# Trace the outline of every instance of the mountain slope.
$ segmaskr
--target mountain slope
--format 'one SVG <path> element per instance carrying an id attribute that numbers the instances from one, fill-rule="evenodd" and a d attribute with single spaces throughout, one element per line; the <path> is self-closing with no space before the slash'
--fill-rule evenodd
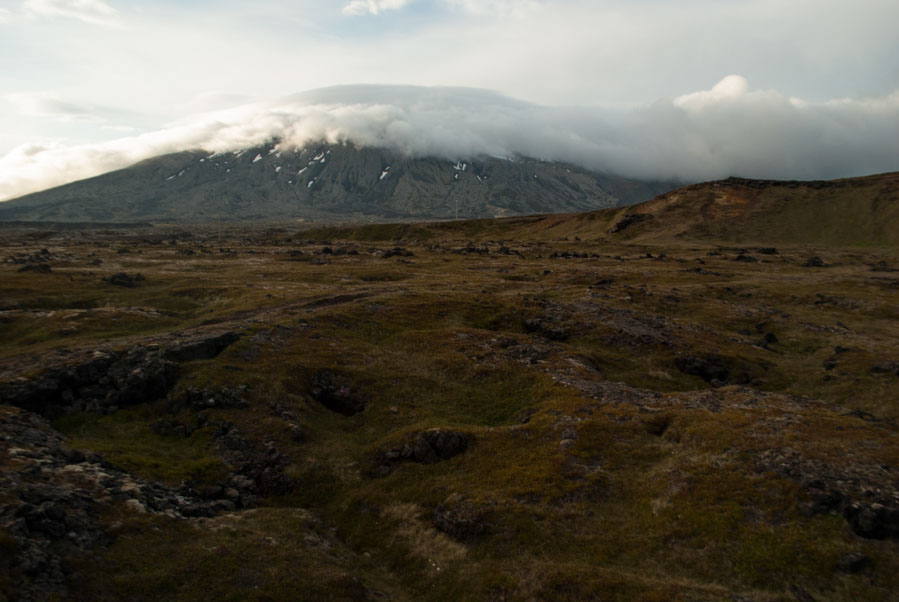
<path id="1" fill-rule="evenodd" d="M 585 211 L 642 201 L 673 187 L 670 183 L 643 182 L 603 175 L 573 166 L 530 159 L 481 158 L 456 162 L 433 158 L 411 159 L 386 150 L 324 144 L 297 150 L 283 150 L 274 143 L 231 153 L 182 152 L 149 159 L 128 168 L 0 204 L 1 220 L 72 221 L 195 221 L 227 219 L 248 219 L 423 218 L 483 217 L 533 213 Z"/>

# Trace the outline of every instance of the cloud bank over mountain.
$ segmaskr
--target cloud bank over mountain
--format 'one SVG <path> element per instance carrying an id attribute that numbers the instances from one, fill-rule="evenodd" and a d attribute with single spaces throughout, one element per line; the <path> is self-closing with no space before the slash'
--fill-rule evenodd
<path id="1" fill-rule="evenodd" d="M 807 102 L 773 90 L 752 90 L 744 77 L 730 75 L 712 88 L 628 110 L 576 107 L 549 107 L 518 101 L 494 92 L 465 88 L 358 85 L 318 89 L 286 98 L 186 118 L 158 131 L 100 143 L 69 146 L 54 141 L 25 143 L 0 158 L 0 199 L 5 199 L 117 169 L 159 154 L 201 148 L 213 151 L 233 150 L 280 138 L 286 146 L 300 146 L 319 140 L 363 146 L 387 147 L 409 156 L 436 156 L 454 160 L 482 155 L 513 157 L 519 155 L 571 163 L 624 176 L 655 179 L 708 180 L 734 175 L 782 179 L 821 179 L 899 170 L 899 90 L 886 97 Z"/>

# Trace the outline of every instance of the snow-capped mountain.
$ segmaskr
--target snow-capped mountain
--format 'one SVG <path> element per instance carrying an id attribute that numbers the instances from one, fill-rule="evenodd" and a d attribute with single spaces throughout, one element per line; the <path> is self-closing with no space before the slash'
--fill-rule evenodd
<path id="1" fill-rule="evenodd" d="M 273 141 L 260 146 L 227 152 L 186 151 L 156 157 L 117 171 L 26 196 L 0 204 L 0 220 L 81 221 L 140 221 L 173 222 L 231 219 L 240 220 L 320 219 L 413 219 L 485 217 L 522 214 L 586 211 L 643 201 L 674 187 L 673 183 L 636 181 L 594 172 L 574 165 L 523 158 L 476 157 L 452 161 L 442 158 L 411 158 L 392 150 L 320 143 L 292 149 Z"/>

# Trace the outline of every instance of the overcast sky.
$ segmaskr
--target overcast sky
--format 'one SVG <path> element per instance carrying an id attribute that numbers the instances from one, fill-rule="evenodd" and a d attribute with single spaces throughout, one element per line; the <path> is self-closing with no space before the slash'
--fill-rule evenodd
<path id="1" fill-rule="evenodd" d="M 195 143 L 223 145 L 222 131 L 210 131 L 209 112 L 250 104 L 218 116 L 218 123 L 239 117 L 267 115 L 248 136 L 282 132 L 286 126 L 298 137 L 338 131 L 347 136 L 366 136 L 385 124 L 383 111 L 370 123 L 372 105 L 395 107 L 390 122 L 425 128 L 426 144 L 408 148 L 417 135 L 394 125 L 387 133 L 406 132 L 391 142 L 411 152 L 423 152 L 428 144 L 447 155 L 457 151 L 523 152 L 575 161 L 643 176 L 696 178 L 723 175 L 822 177 L 899 168 L 899 2 L 893 0 L 403 0 L 0 0 L 0 199 L 121 166 L 127 162 Z M 273 107 L 285 107 L 284 98 L 306 90 L 356 83 L 470 87 L 498 91 L 503 97 L 444 91 L 421 112 L 420 88 L 352 88 L 355 122 L 339 122 L 349 102 L 333 95 L 293 97 L 288 114 L 308 120 L 312 100 L 319 106 L 313 124 L 270 124 Z M 458 106 L 473 112 L 487 98 L 495 114 L 488 120 L 460 117 Z M 473 140 L 479 129 L 498 122 L 493 140 Z M 440 134 L 454 128 L 448 114 L 464 122 L 455 141 Z M 807 155 L 784 164 L 785 152 Z"/>

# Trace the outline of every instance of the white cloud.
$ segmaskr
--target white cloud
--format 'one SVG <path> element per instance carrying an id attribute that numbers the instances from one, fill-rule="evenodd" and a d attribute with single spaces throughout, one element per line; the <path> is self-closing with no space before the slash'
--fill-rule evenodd
<path id="1" fill-rule="evenodd" d="M 521 16 L 541 5 L 537 0 L 446 0 L 449 5 L 460 8 L 468 12 L 476 15 L 487 14 L 496 14 L 504 16 Z"/>
<path id="2" fill-rule="evenodd" d="M 76 103 L 62 100 L 54 94 L 41 92 L 42 93 L 19 93 L 9 94 L 3 97 L 22 115 L 29 117 L 44 117 L 66 122 L 78 121 L 87 122 L 101 122 L 105 120 L 95 114 L 99 112 L 97 108 Z"/>
<path id="3" fill-rule="evenodd" d="M 118 12 L 103 0 L 26 0 L 23 4 L 23 13 L 45 17 L 65 17 L 77 19 L 91 24 L 109 26 L 119 26 Z"/>
<path id="4" fill-rule="evenodd" d="M 406 6 L 412 0 L 352 0 L 341 9 L 343 14 L 351 16 L 357 16 L 367 14 L 378 15 L 385 11 L 398 10 Z"/>
<path id="5" fill-rule="evenodd" d="M 119 168 L 155 155 L 189 149 L 228 150 L 260 144 L 275 137 L 298 147 L 315 140 L 390 148 L 409 156 L 435 156 L 449 159 L 468 158 L 483 154 L 509 157 L 517 155 L 564 161 L 630 177 L 697 181 L 737 175 L 762 178 L 819 179 L 899 170 L 899 91 L 879 98 L 800 102 L 778 91 L 752 91 L 744 78 L 731 75 L 712 88 L 636 109 L 615 111 L 593 108 L 545 107 L 511 99 L 497 93 L 467 88 L 432 88 L 409 86 L 342 86 L 311 91 L 274 102 L 259 103 L 189 118 L 156 132 L 95 144 L 68 146 L 46 142 L 22 145 L 0 158 L 0 198 L 8 198 Z"/>
<path id="6" fill-rule="evenodd" d="M 6 23 L 11 21 L 14 17 L 14 13 L 7 9 L 0 8 L 0 24 Z"/>

